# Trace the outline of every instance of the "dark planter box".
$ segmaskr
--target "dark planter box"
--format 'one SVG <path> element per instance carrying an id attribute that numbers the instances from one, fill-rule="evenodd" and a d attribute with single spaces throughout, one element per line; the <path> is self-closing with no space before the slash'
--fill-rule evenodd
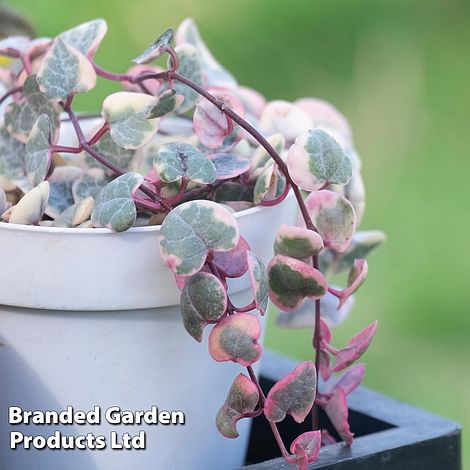
<path id="1" fill-rule="evenodd" d="M 354 444 L 350 448 L 340 443 L 321 448 L 319 460 L 308 469 L 340 470 L 461 470 L 461 428 L 459 424 L 382 395 L 364 387 L 359 387 L 349 397 L 349 412 L 351 429 L 355 436 Z M 244 470 L 290 470 L 296 468 L 282 460 L 269 428 L 262 416 L 254 420 Z M 266 392 L 278 380 L 293 370 L 297 362 L 273 353 L 266 353 L 263 360 L 261 374 L 261 385 Z M 288 418 L 278 426 L 288 448 L 297 435 L 308 430 L 308 419 L 300 425 Z M 335 434 L 325 414 L 319 416 L 321 423 L 333 435 Z"/>

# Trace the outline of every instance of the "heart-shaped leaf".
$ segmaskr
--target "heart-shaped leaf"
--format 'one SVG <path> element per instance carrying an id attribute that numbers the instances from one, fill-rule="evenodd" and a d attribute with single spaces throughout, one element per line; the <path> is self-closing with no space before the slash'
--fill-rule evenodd
<path id="1" fill-rule="evenodd" d="M 25 81 L 23 87 L 25 99 L 24 103 L 11 103 L 5 112 L 5 125 L 10 134 L 18 140 L 25 143 L 35 123 L 39 117 L 44 114 L 49 117 L 52 129 L 53 140 L 55 141 L 58 134 L 58 130 L 60 125 L 59 112 L 54 103 L 50 101 L 45 94 L 40 91 L 35 76 L 31 75 Z"/>
<path id="2" fill-rule="evenodd" d="M 98 168 L 92 168 L 85 173 L 73 182 L 72 191 L 74 201 L 77 202 L 90 196 L 95 198 L 102 189 L 107 185 L 109 181 L 102 169 Z"/>
<path id="3" fill-rule="evenodd" d="M 199 85 L 203 85 L 201 66 L 197 50 L 191 44 L 182 44 L 174 48 L 179 60 L 178 73 Z M 184 100 L 177 110 L 179 115 L 185 113 L 193 108 L 200 96 L 193 90 L 180 82 L 175 82 L 174 87 L 177 94 L 183 96 Z"/>
<path id="4" fill-rule="evenodd" d="M 92 89 L 96 84 L 96 74 L 92 65 L 86 57 L 78 50 L 63 41 L 58 37 L 53 43 L 43 60 L 37 76 L 37 82 L 40 88 L 49 98 L 66 102 L 67 97 L 76 93 L 83 93 Z"/>
<path id="5" fill-rule="evenodd" d="M 137 211 L 132 196 L 134 193 L 143 182 L 143 176 L 137 173 L 127 173 L 120 176 L 106 185 L 100 192 L 96 199 L 92 215 L 92 222 L 95 227 L 106 227 L 116 232 L 121 232 L 130 228 L 135 223 Z"/>
<path id="6" fill-rule="evenodd" d="M 173 38 L 174 32 L 172 28 L 168 28 L 140 55 L 132 61 L 137 64 L 147 64 L 155 60 L 160 57 L 166 52 L 166 48 L 170 45 Z"/>
<path id="7" fill-rule="evenodd" d="M 331 269 L 334 274 L 351 268 L 355 259 L 364 259 L 376 248 L 382 244 L 387 239 L 384 233 L 380 231 L 358 231 L 353 235 L 351 243 L 346 252 L 340 255 L 335 255 L 335 256 L 331 264 Z"/>
<path id="8" fill-rule="evenodd" d="M 245 414 L 250 413 L 254 411 L 259 401 L 259 392 L 257 387 L 249 378 L 240 373 L 235 379 L 229 391 L 226 399 L 223 405 L 219 410 L 216 417 L 216 425 L 218 430 L 224 437 L 231 438 L 237 438 L 239 434 L 236 427 L 236 423 L 243 418 Z"/>
<path id="9" fill-rule="evenodd" d="M 68 208 L 58 216 L 55 220 L 52 225 L 54 227 L 76 227 L 89 219 L 92 213 L 94 202 L 93 198 L 90 195 L 88 198 L 82 199 Z"/>
<path id="10" fill-rule="evenodd" d="M 253 154 L 251 158 L 250 176 L 250 180 L 256 179 L 266 166 L 268 162 L 270 162 L 272 158 L 263 146 L 259 145 Z M 272 134 L 267 140 L 277 153 L 281 155 L 284 149 L 285 142 L 285 138 L 280 134 Z"/>
<path id="11" fill-rule="evenodd" d="M 13 207 L 9 217 L 9 223 L 18 224 L 30 225 L 39 221 L 42 217 L 46 208 L 49 196 L 49 183 L 46 181 L 40 184 L 26 193 L 18 203 Z"/>
<path id="12" fill-rule="evenodd" d="M 204 328 L 208 323 L 215 322 L 221 318 L 225 313 L 227 308 L 227 298 L 226 291 L 222 283 L 217 277 L 209 273 L 201 272 L 187 279 L 181 294 L 181 300 L 180 304 L 184 327 L 187 331 L 196 341 L 201 342 Z"/>
<path id="13" fill-rule="evenodd" d="M 315 462 L 318 458 L 322 442 L 322 436 L 321 431 L 312 431 L 306 432 L 297 437 L 292 443 L 289 450 L 295 455 L 295 459 L 289 458 L 290 463 L 296 464 L 299 470 L 307 470 L 307 465 Z"/>
<path id="14" fill-rule="evenodd" d="M 300 364 L 289 374 L 275 384 L 270 390 L 267 396 L 264 409 L 264 414 L 268 420 L 275 423 L 283 421 L 287 414 L 291 415 L 294 420 L 298 423 L 303 422 L 310 411 L 314 403 L 316 392 L 316 372 L 315 365 L 310 361 L 305 361 Z"/>
<path id="15" fill-rule="evenodd" d="M 286 312 L 290 312 L 296 309 L 306 297 L 313 299 L 319 299 L 326 293 L 328 285 L 326 280 L 322 273 L 308 264 L 296 259 L 280 255 L 276 255 L 271 261 L 268 267 L 269 284 L 270 288 L 269 291 L 270 298 L 277 307 Z"/>
<path id="16" fill-rule="evenodd" d="M 158 102 L 157 99 L 149 95 L 141 93 L 123 92 L 118 92 L 108 96 L 103 102 L 102 115 L 110 127 L 110 135 L 114 142 L 120 147 L 127 149 L 137 149 L 150 142 L 157 132 L 159 120 L 158 118 L 148 119 L 152 110 Z"/>
<path id="17" fill-rule="evenodd" d="M 274 251 L 275 253 L 299 259 L 305 259 L 318 254 L 323 248 L 323 241 L 319 234 L 311 230 L 302 227 L 290 226 L 282 224 L 278 230 L 274 246 Z"/>
<path id="18" fill-rule="evenodd" d="M 26 174 L 32 186 L 36 186 L 46 178 L 49 168 L 51 160 L 51 153 L 50 149 L 51 143 L 51 124 L 48 116 L 43 113 L 37 120 L 32 129 L 26 144 L 25 167 Z"/>
<path id="19" fill-rule="evenodd" d="M 259 204 L 265 199 L 267 199 L 267 196 L 270 191 L 276 188 L 277 184 L 277 174 L 275 166 L 273 162 L 268 162 L 265 167 L 261 172 L 258 177 L 255 184 L 253 192 L 253 201 L 255 204 Z"/>
<path id="20" fill-rule="evenodd" d="M 106 21 L 103 19 L 97 19 L 79 25 L 60 34 L 59 38 L 63 41 L 72 46 L 84 54 L 90 57 L 93 56 L 107 32 L 108 27 Z"/>
<path id="21" fill-rule="evenodd" d="M 213 252 L 213 261 L 218 270 L 225 276 L 229 278 L 238 278 L 245 274 L 248 270 L 248 254 L 249 246 L 245 239 L 240 236 L 237 246 L 231 250 L 223 252 Z"/>
<path id="22" fill-rule="evenodd" d="M 341 439 L 345 441 L 347 445 L 351 445 L 353 441 L 353 435 L 350 430 L 348 420 L 348 409 L 345 392 L 340 386 L 334 390 L 332 397 L 328 401 L 325 407 L 325 410 L 332 424 L 338 433 Z"/>
<path id="23" fill-rule="evenodd" d="M 15 139 L 2 127 L 0 130 L 0 175 L 12 182 L 25 175 L 24 165 L 25 151 L 25 144 L 22 143 Z M 14 183 L 13 186 L 9 188 L 4 188 L 7 190 L 14 190 L 16 186 Z"/>
<path id="24" fill-rule="evenodd" d="M 149 118 L 157 118 L 165 115 L 170 113 L 174 111 L 182 104 L 184 100 L 184 96 L 176 94 L 176 91 L 171 89 L 164 92 L 159 96 L 157 104 L 154 107 L 149 114 Z"/>
<path id="25" fill-rule="evenodd" d="M 310 193 L 305 202 L 310 215 L 314 224 L 322 238 L 325 246 L 338 253 L 342 253 L 346 251 L 351 241 L 355 228 L 355 215 L 354 210 L 350 203 L 341 195 L 329 190 L 323 190 Z"/>
<path id="26" fill-rule="evenodd" d="M 7 208 L 7 197 L 5 191 L 0 186 L 0 216 Z"/>
<path id="27" fill-rule="evenodd" d="M 213 183 L 216 179 L 216 170 L 214 165 L 205 155 L 190 144 L 174 142 L 176 143 L 168 143 L 161 146 L 153 161 L 153 165 L 156 172 L 163 181 L 168 183 L 178 181 L 184 177 L 192 181 L 205 184 Z"/>
<path id="28" fill-rule="evenodd" d="M 365 280 L 367 276 L 368 272 L 368 265 L 366 259 L 356 259 L 353 264 L 349 273 L 348 280 L 348 287 L 343 290 L 339 293 L 339 302 L 338 309 L 342 307 L 351 295 L 358 290 Z"/>
<path id="29" fill-rule="evenodd" d="M 344 187 L 344 195 L 348 200 L 354 208 L 356 215 L 357 225 L 359 225 L 362 218 L 364 214 L 365 208 L 365 188 L 362 176 L 359 170 L 353 169 L 352 175 L 350 180 L 348 184 Z M 347 153 L 350 155 L 352 153 Z"/>
<path id="30" fill-rule="evenodd" d="M 342 388 L 346 396 L 356 389 L 361 383 L 364 377 L 365 373 L 365 368 L 364 364 L 357 364 L 349 369 L 342 375 L 339 378 L 329 389 L 328 391 L 331 392 L 338 387 Z"/>
<path id="31" fill-rule="evenodd" d="M 250 166 L 250 160 L 247 158 L 233 154 L 227 153 L 219 153 L 208 156 L 209 158 L 214 165 L 216 169 L 216 179 L 219 180 L 231 179 L 241 175 L 249 170 Z"/>
<path id="32" fill-rule="evenodd" d="M 250 314 L 241 313 L 243 314 L 235 314 L 224 318 L 214 327 L 209 336 L 209 351 L 213 359 L 219 362 L 228 361 L 233 361 L 247 367 L 260 359 L 263 350 L 258 342 L 261 332 L 261 327 L 258 318 Z"/>
<path id="33" fill-rule="evenodd" d="M 74 183 L 83 173 L 80 168 L 69 166 L 57 166 L 48 178 L 50 185 L 50 195 L 48 204 L 45 213 L 51 218 L 55 219 L 64 211 L 69 207 L 74 204 L 72 189 Z"/>
<path id="34" fill-rule="evenodd" d="M 314 98 L 301 98 L 295 102 L 301 109 L 309 115 L 313 123 L 313 127 L 322 129 L 333 135 L 336 140 L 343 146 L 349 146 L 352 142 L 352 131 L 350 126 L 345 117 L 335 108 L 329 102 Z"/>
<path id="35" fill-rule="evenodd" d="M 355 361 L 361 357 L 368 348 L 376 332 L 378 323 L 379 322 L 375 321 L 351 339 L 346 347 L 340 350 L 335 354 L 336 360 L 333 370 L 335 372 L 341 371 L 348 367 Z"/>
<path id="36" fill-rule="evenodd" d="M 222 202 L 226 203 L 234 201 L 241 202 L 251 202 L 253 198 L 253 194 L 249 187 L 233 181 L 228 181 L 218 187 L 214 194 L 215 200 L 218 202 Z"/>
<path id="37" fill-rule="evenodd" d="M 314 191 L 319 189 L 327 184 L 339 184 L 343 185 L 347 184 L 351 177 L 352 171 L 351 161 L 338 142 L 325 131 L 318 129 L 314 129 L 302 134 L 296 139 L 294 144 L 290 147 L 287 158 L 287 163 L 291 177 L 298 186 L 307 191 Z"/>
<path id="38" fill-rule="evenodd" d="M 210 251 L 228 251 L 236 247 L 239 241 L 239 230 L 236 220 L 230 212 L 220 205 L 211 201 L 200 200 L 183 203 L 168 214 L 163 223 L 160 232 L 160 252 L 165 262 L 176 274 L 190 276 L 199 271 L 203 266 Z"/>
<path id="39" fill-rule="evenodd" d="M 268 295 L 269 285 L 267 272 L 264 263 L 255 255 L 251 252 L 248 252 L 247 257 L 251 286 L 254 296 L 255 306 L 263 316 L 268 306 Z"/>
<path id="40" fill-rule="evenodd" d="M 276 100 L 268 103 L 263 110 L 260 120 L 260 126 L 267 135 L 278 133 L 282 134 L 288 143 L 292 142 L 301 134 L 312 128 L 312 122 L 310 117 L 298 106 L 289 102 L 281 100 Z"/>
<path id="41" fill-rule="evenodd" d="M 287 328 L 311 328 L 314 322 L 315 314 L 315 300 L 306 299 L 300 307 L 289 313 L 279 313 L 277 319 L 277 323 L 280 327 Z M 322 317 L 330 326 L 339 326 L 349 314 L 354 304 L 354 298 L 350 297 L 339 311 L 337 308 L 337 297 L 328 292 L 320 299 L 321 307 L 321 313 Z"/>
<path id="42" fill-rule="evenodd" d="M 228 89 L 237 87 L 237 82 L 231 74 L 216 61 L 202 39 L 197 27 L 192 19 L 188 18 L 183 21 L 178 28 L 176 34 L 176 43 L 180 46 L 186 44 L 192 45 L 197 53 L 198 57 L 203 69 L 204 74 L 208 87 L 219 87 Z"/>
<path id="43" fill-rule="evenodd" d="M 326 350 L 322 349 L 318 351 L 319 357 L 319 373 L 322 379 L 326 381 L 331 377 L 332 371 L 331 365 L 330 355 Z"/>
<path id="44" fill-rule="evenodd" d="M 223 145 L 224 139 L 232 133 L 234 127 L 234 123 L 229 117 L 213 104 L 207 100 L 204 99 L 199 101 L 194 112 L 193 119 L 193 124 L 194 130 L 201 144 L 210 149 L 215 149 L 219 148 Z M 244 107 L 240 100 L 232 95 L 219 93 L 215 96 L 224 103 L 227 107 L 231 109 L 242 117 L 244 116 Z"/>

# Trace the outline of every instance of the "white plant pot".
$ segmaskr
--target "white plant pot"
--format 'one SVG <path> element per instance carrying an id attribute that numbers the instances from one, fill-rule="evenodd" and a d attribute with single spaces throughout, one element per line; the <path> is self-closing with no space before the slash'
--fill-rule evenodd
<path id="1" fill-rule="evenodd" d="M 158 227 L 134 228 L 118 235 L 105 229 L 70 229 L 0 224 L 0 378 L 0 470 L 7 470 L 184 470 L 228 470 L 242 465 L 249 432 L 249 420 L 239 422 L 240 439 L 229 440 L 219 436 L 214 424 L 215 416 L 234 378 L 244 368 L 231 363 L 216 363 L 209 357 L 206 344 L 197 344 L 182 327 L 179 311 L 179 295 L 172 274 L 164 265 L 158 250 Z M 162 410 L 182 410 L 187 418 L 184 426 L 147 425 L 119 426 L 108 424 L 103 417 L 100 425 L 8 425 L 8 406 L 18 406 L 26 410 L 63 410 L 68 406 L 87 411 L 98 405 L 104 413 L 110 406 L 118 406 L 123 410 L 148 410 L 154 404 Z M 270 259 L 275 231 L 280 223 L 291 223 L 295 217 L 295 200 L 291 195 L 279 206 L 272 208 L 254 208 L 235 214 L 243 235 L 257 254 L 266 262 Z M 106 450 L 10 450 L 10 433 L 18 431 L 28 435 L 49 437 L 57 430 L 66 435 L 104 435 L 108 443 Z M 110 432 L 137 434 L 141 430 L 146 431 L 146 450 L 112 450 L 109 446 Z M 235 305 L 243 305 L 251 301 L 248 279 L 242 278 L 231 285 Z"/>

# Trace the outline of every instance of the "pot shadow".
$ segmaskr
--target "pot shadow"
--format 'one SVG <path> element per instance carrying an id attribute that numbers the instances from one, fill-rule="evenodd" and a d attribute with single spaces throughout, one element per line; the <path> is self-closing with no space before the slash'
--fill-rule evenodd
<path id="1" fill-rule="evenodd" d="M 32 448 L 27 450 L 20 444 L 16 449 L 10 449 L 10 432 L 20 432 L 27 435 L 50 437 L 57 430 L 67 436 L 78 436 L 82 434 L 76 425 L 28 425 L 20 424 L 10 425 L 8 419 L 8 406 L 18 406 L 25 410 L 63 410 L 67 405 L 58 402 L 51 390 L 46 387 L 38 375 L 14 349 L 2 335 L 0 335 L 0 375 L 2 379 L 0 393 L 0 470 L 63 468 L 69 470 L 96 470 L 97 466 L 90 455 L 92 451 L 80 450 L 60 450 L 44 449 L 40 450 Z M 15 375 L 8 374 L 8 370 L 15 370 Z"/>

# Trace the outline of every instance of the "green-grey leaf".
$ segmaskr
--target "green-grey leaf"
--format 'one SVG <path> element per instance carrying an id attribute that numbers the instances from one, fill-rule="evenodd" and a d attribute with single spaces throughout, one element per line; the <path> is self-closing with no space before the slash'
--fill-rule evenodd
<path id="1" fill-rule="evenodd" d="M 169 143 L 162 146 L 154 158 L 154 168 L 162 180 L 168 183 L 178 181 L 183 177 L 195 182 L 207 184 L 213 183 L 216 179 L 216 169 L 212 162 L 202 153 L 190 144 L 182 143 Z"/>
<path id="2" fill-rule="evenodd" d="M 48 116 L 43 113 L 37 120 L 32 129 L 26 144 L 25 167 L 26 174 L 32 186 L 36 186 L 46 178 L 50 163 L 51 157 L 50 147 L 51 131 L 51 123 Z"/>
<path id="3" fill-rule="evenodd" d="M 179 59 L 179 64 L 178 73 L 199 85 L 203 85 L 202 76 L 201 65 L 199 61 L 199 57 L 195 47 L 189 44 L 183 44 L 176 47 L 175 50 Z M 185 113 L 194 107 L 199 97 L 199 95 L 194 90 L 177 81 L 174 85 L 176 92 L 184 97 L 184 100 L 177 110 L 179 114 Z"/>
<path id="4" fill-rule="evenodd" d="M 165 53 L 165 49 L 171 42 L 173 38 L 174 32 L 172 28 L 169 28 L 161 34 L 143 53 L 133 60 L 134 63 L 139 64 L 147 64 L 153 61 Z"/>
<path id="5" fill-rule="evenodd" d="M 260 310 L 261 314 L 264 314 L 267 309 L 268 303 L 268 296 L 269 284 L 267 271 L 263 262 L 255 255 L 250 250 L 247 254 L 247 258 L 249 269 L 250 278 L 256 308 Z"/>
<path id="6" fill-rule="evenodd" d="M 255 204 L 259 204 L 266 196 L 268 192 L 274 181 L 274 163 L 269 164 L 269 163 L 263 170 L 258 177 L 255 184 L 253 200 Z"/>
<path id="7" fill-rule="evenodd" d="M 162 93 L 159 97 L 158 102 L 150 112 L 148 117 L 149 119 L 161 117 L 174 111 L 181 105 L 185 98 L 181 95 L 177 95 L 175 90 L 170 89 Z"/>
<path id="8" fill-rule="evenodd" d="M 149 115 L 151 111 L 158 102 L 154 97 L 142 93 L 124 92 L 117 92 L 107 97 L 104 101 L 102 113 L 104 118 L 110 126 L 110 135 L 114 142 L 119 146 L 125 149 L 138 149 L 147 143 L 153 138 L 157 131 L 159 119 L 149 119 Z"/>
<path id="9" fill-rule="evenodd" d="M 131 161 L 135 154 L 135 150 L 131 149 L 125 149 L 117 145 L 113 140 L 109 132 L 106 132 L 94 146 L 94 149 L 98 151 L 105 159 L 124 171 L 128 171 Z M 114 173 L 95 159 L 87 154 L 87 165 L 92 168 L 96 167 L 104 170 L 107 175 L 113 175 Z"/>
<path id="10" fill-rule="evenodd" d="M 75 202 L 77 202 L 90 196 L 95 198 L 102 189 L 109 181 L 105 174 L 103 170 L 99 168 L 94 168 L 89 170 L 79 178 L 74 181 L 72 188 L 73 197 Z"/>
<path id="11" fill-rule="evenodd" d="M 127 173 L 120 176 L 105 186 L 98 195 L 96 199 L 92 215 L 92 222 L 95 227 L 106 227 L 117 232 L 121 232 L 130 228 L 135 223 L 137 211 L 132 196 L 138 187 L 142 184 L 143 176 L 137 173 Z"/>
<path id="12" fill-rule="evenodd" d="M 82 175 L 82 170 L 76 167 L 58 166 L 54 170 L 48 180 L 50 184 L 50 193 L 49 202 L 45 212 L 50 217 L 55 219 L 66 209 L 74 203 L 72 188 L 74 181 Z"/>
<path id="13" fill-rule="evenodd" d="M 200 343 L 202 339 L 203 329 L 207 323 L 216 321 L 224 315 L 227 305 L 227 299 L 226 292 L 220 280 L 210 273 L 198 273 L 188 279 L 181 294 L 181 312 L 184 326 L 190 335 Z"/>
<path id="14" fill-rule="evenodd" d="M 37 82 L 40 88 L 49 98 L 64 101 L 72 94 L 86 92 L 93 88 L 96 84 L 96 74 L 92 65 L 86 57 L 78 50 L 58 38 L 54 42 L 51 48 L 44 58 L 37 76 Z"/>
<path id="15" fill-rule="evenodd" d="M 103 19 L 97 19 L 82 24 L 66 31 L 57 36 L 62 40 L 75 48 L 85 55 L 91 55 L 94 53 L 107 32 L 107 22 Z"/>
<path id="16" fill-rule="evenodd" d="M 190 201 L 177 207 L 165 218 L 160 231 L 160 248 L 162 256 L 168 266 L 177 274 L 187 276 L 193 275 L 201 269 L 210 250 L 221 251 L 227 251 L 234 248 L 239 242 L 239 231 L 236 221 L 231 213 L 220 205 L 211 201 Z"/>
<path id="17" fill-rule="evenodd" d="M 87 197 L 74 204 L 61 213 L 55 220 L 52 225 L 54 227 L 75 227 L 88 220 L 91 214 L 93 207 L 93 197 Z"/>
<path id="18" fill-rule="evenodd" d="M 352 166 L 349 157 L 336 140 L 326 132 L 320 129 L 314 129 L 300 135 L 289 150 L 287 160 L 287 164 L 292 178 L 296 184 L 306 191 L 315 191 L 330 183 L 344 185 L 348 183 L 352 173 Z"/>
<path id="19" fill-rule="evenodd" d="M 39 116 L 44 114 L 49 117 L 52 128 L 52 136 L 57 135 L 60 124 L 59 112 L 54 103 L 50 101 L 45 94 L 41 92 L 37 83 L 35 75 L 31 75 L 26 80 L 23 87 L 24 91 L 25 99 L 24 103 L 11 103 L 5 112 L 5 125 L 8 131 L 17 139 L 25 143 L 27 138 Z"/>
<path id="20" fill-rule="evenodd" d="M 9 180 L 13 181 L 24 176 L 24 167 L 25 145 L 12 137 L 3 126 L 0 130 L 0 176 L 3 176 Z"/>

